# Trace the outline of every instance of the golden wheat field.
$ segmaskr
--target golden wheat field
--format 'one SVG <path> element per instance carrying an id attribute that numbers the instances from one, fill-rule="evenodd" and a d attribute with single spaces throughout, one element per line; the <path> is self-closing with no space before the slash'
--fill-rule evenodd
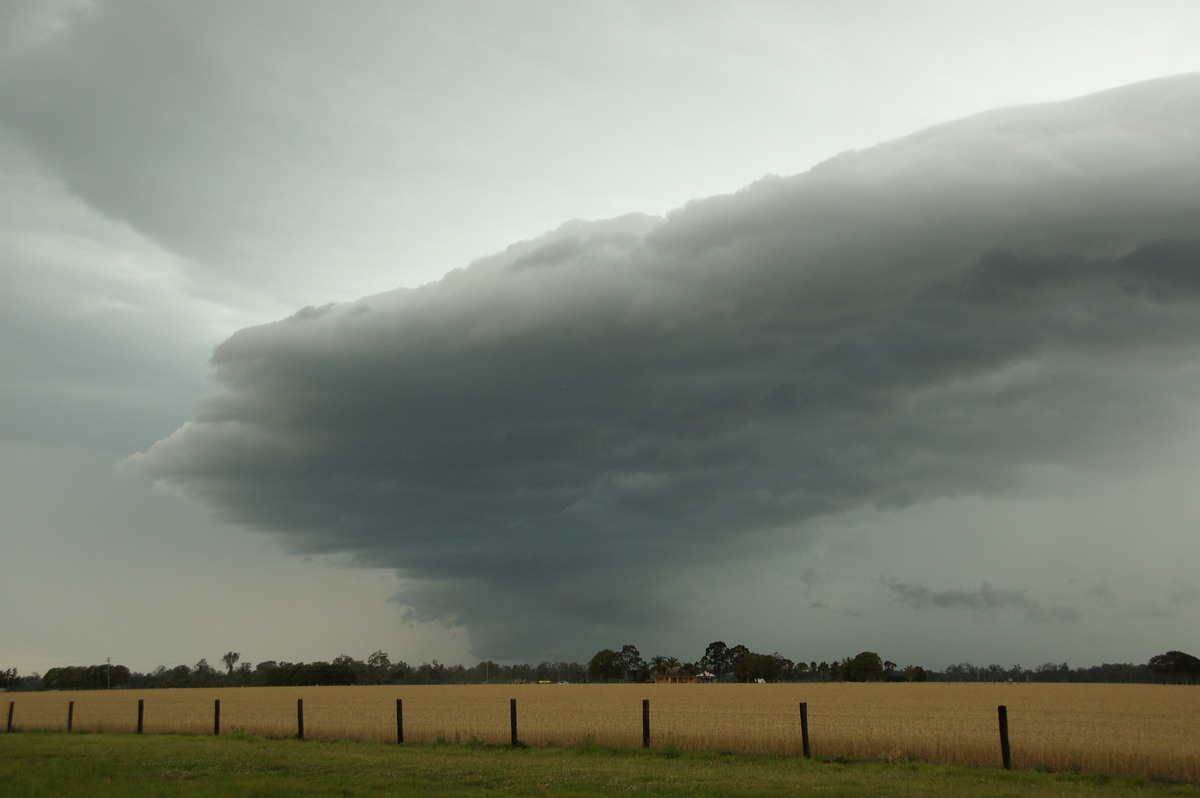
<path id="1" fill-rule="evenodd" d="M 510 699 L 517 702 L 518 736 L 525 744 L 569 746 L 590 739 L 601 745 L 638 746 L 642 741 L 642 701 L 650 701 L 651 745 L 684 749 L 801 753 L 800 702 L 805 702 L 813 756 L 915 760 L 976 766 L 1001 766 L 997 706 L 1006 705 L 1013 767 L 1104 772 L 1200 782 L 1200 687 L 1154 685 L 1018 684 L 829 684 L 669 685 L 525 685 L 286 687 L 17 693 L 4 696 L 11 705 L 14 730 L 64 730 L 73 701 L 72 729 L 81 732 L 135 732 L 138 700 L 144 701 L 144 733 L 213 733 L 215 699 L 220 701 L 220 730 L 284 737 L 297 734 L 297 699 L 303 700 L 305 738 L 395 741 L 397 736 L 396 699 L 401 699 L 405 742 L 468 741 L 507 743 L 510 739 Z"/>

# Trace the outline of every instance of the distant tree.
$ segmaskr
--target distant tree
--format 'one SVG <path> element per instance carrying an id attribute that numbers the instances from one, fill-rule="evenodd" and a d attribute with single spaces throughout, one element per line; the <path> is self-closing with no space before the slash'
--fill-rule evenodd
<path id="1" fill-rule="evenodd" d="M 324 662 L 314 662 L 312 663 L 284 663 L 263 672 L 264 684 L 270 686 L 304 686 L 357 684 L 357 674 L 349 664 L 335 664 Z"/>
<path id="2" fill-rule="evenodd" d="M 1082 669 L 1081 680 L 1089 682 L 1102 683 L 1146 683 L 1154 681 L 1157 677 L 1148 664 L 1137 665 L 1126 663 L 1106 663 L 1101 665 Z"/>
<path id="3" fill-rule="evenodd" d="M 166 682 L 165 686 L 170 687 L 184 687 L 188 685 L 191 673 L 191 669 L 185 665 L 178 665 L 170 670 Z"/>
<path id="4" fill-rule="evenodd" d="M 443 684 L 447 683 L 447 668 L 435 659 L 430 662 L 422 663 L 415 671 L 413 675 L 415 683 L 420 684 Z"/>
<path id="5" fill-rule="evenodd" d="M 660 677 L 664 677 L 672 673 L 678 674 L 685 671 L 685 667 L 677 657 L 662 655 L 656 655 L 650 659 L 645 666 L 647 671 L 651 676 Z"/>
<path id="6" fill-rule="evenodd" d="M 389 674 L 392 668 L 390 659 L 387 653 L 381 650 L 377 650 L 367 658 L 365 672 L 368 681 L 373 684 L 380 684 L 389 679 Z"/>
<path id="7" fill-rule="evenodd" d="M 78 669 L 65 667 L 53 667 L 46 672 L 43 678 L 43 687 L 48 690 L 68 690 L 83 689 L 77 674 Z"/>
<path id="8" fill-rule="evenodd" d="M 948 681 L 959 681 L 978 680 L 979 669 L 975 666 L 968 662 L 964 662 L 948 666 L 945 671 L 946 676 Z"/>
<path id="9" fill-rule="evenodd" d="M 293 682 L 299 684 L 332 685 L 347 685 L 359 683 L 357 673 L 353 666 L 345 663 L 339 664 L 328 664 L 320 662 L 305 667 L 311 669 L 304 680 Z"/>
<path id="10" fill-rule="evenodd" d="M 618 659 L 622 668 L 622 679 L 627 680 L 641 681 L 646 665 L 637 647 L 632 644 L 625 644 L 618 655 Z"/>
<path id="11" fill-rule="evenodd" d="M 728 649 L 730 670 L 735 670 L 740 662 L 741 658 L 752 652 L 743 644 L 736 644 Z"/>
<path id="12" fill-rule="evenodd" d="M 775 682 L 781 680 L 784 670 L 784 660 L 777 656 L 748 652 L 739 657 L 734 668 L 734 674 L 740 682 L 752 682 L 760 680 L 767 682 Z"/>
<path id="13" fill-rule="evenodd" d="M 715 641 L 706 648 L 705 654 L 701 661 L 701 665 L 719 680 L 726 675 L 735 673 L 741 658 L 751 653 L 745 645 L 737 644 L 731 647 L 726 645 L 723 641 Z"/>
<path id="14" fill-rule="evenodd" d="M 96 665 L 88 668 L 91 683 L 98 689 L 101 687 L 101 673 L 103 673 L 103 687 L 108 688 L 121 688 L 127 686 L 130 676 L 130 670 L 124 665 Z"/>
<path id="15" fill-rule="evenodd" d="M 642 655 L 632 643 L 625 643 L 617 653 L 613 655 L 613 660 L 610 666 L 610 673 L 612 667 L 616 667 L 616 672 L 609 679 L 617 679 L 627 683 L 631 680 L 640 680 L 646 672 L 646 661 L 642 660 Z"/>
<path id="16" fill-rule="evenodd" d="M 254 666 L 253 671 L 248 680 L 250 684 L 262 686 L 267 684 L 266 674 L 274 669 L 278 668 L 278 663 L 273 660 L 266 660 L 258 663 Z"/>
<path id="17" fill-rule="evenodd" d="M 1173 650 L 1165 653 L 1153 656 L 1148 663 L 1148 668 L 1156 677 L 1168 683 L 1179 684 L 1194 684 L 1200 681 L 1200 660 L 1194 656 L 1180 651 Z"/>
<path id="18" fill-rule="evenodd" d="M 843 660 L 840 667 L 840 677 L 843 681 L 860 682 L 881 681 L 884 677 L 884 666 L 881 658 L 876 652 L 864 651 L 853 657 Z"/>
<path id="19" fill-rule="evenodd" d="M 227 675 L 232 676 L 234 667 L 240 659 L 240 654 L 236 652 L 230 651 L 222 656 L 222 660 L 227 668 Z"/>
<path id="20" fill-rule="evenodd" d="M 509 681 L 524 681 L 522 682 L 536 681 L 536 670 L 534 666 L 528 663 L 517 663 L 508 667 L 508 673 Z"/>
<path id="21" fill-rule="evenodd" d="M 1045 663 L 1037 667 L 1034 672 L 1034 680 L 1041 682 L 1065 682 L 1069 679 L 1070 669 L 1067 663 L 1064 662 L 1060 664 L 1050 663 Z"/>
<path id="22" fill-rule="evenodd" d="M 0 690 L 6 690 L 20 685 L 21 679 L 16 668 L 12 668 L 4 670 L 0 670 Z"/>
<path id="23" fill-rule="evenodd" d="M 769 656 L 778 662 L 779 668 L 779 674 L 776 681 L 790 681 L 796 679 L 796 671 L 797 665 L 792 661 L 778 652 L 774 652 Z"/>
<path id="24" fill-rule="evenodd" d="M 623 665 L 619 653 L 611 649 L 603 649 L 595 654 L 588 662 L 588 671 L 590 678 L 594 681 L 616 681 L 624 678 Z"/>
<path id="25" fill-rule="evenodd" d="M 503 667 L 489 659 L 481 661 L 471 670 L 471 675 L 474 681 L 478 683 L 491 683 L 495 682 L 506 681 L 503 677 Z"/>
<path id="26" fill-rule="evenodd" d="M 724 641 L 714 641 L 708 645 L 703 656 L 700 661 L 701 666 L 718 679 L 731 670 L 729 649 Z"/>
<path id="27" fill-rule="evenodd" d="M 203 658 L 192 667 L 188 680 L 189 686 L 206 687 L 210 687 L 217 684 L 219 677 L 218 672 Z"/>
<path id="28" fill-rule="evenodd" d="M 84 667 L 76 666 L 53 668 L 48 670 L 42 680 L 42 687 L 49 690 L 88 690 L 105 689 L 109 687 L 126 687 L 130 678 L 130 672 L 126 666 L 104 664 Z"/>

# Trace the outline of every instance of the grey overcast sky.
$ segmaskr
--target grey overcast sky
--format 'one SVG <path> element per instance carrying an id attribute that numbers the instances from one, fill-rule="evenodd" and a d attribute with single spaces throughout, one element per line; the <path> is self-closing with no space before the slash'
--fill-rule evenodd
<path id="1" fill-rule="evenodd" d="M 0 10 L 0 664 L 27 672 L 111 658 L 139 671 L 240 652 L 244 661 L 364 658 L 377 648 L 405 661 L 580 660 L 620 644 L 694 661 L 717 638 L 806 661 L 839 659 L 868 648 L 904 665 L 1142 662 L 1161 650 L 1198 648 L 1200 325 L 1200 5 L 1189 2 L 674 2 L 130 2 L 9 0 Z"/>

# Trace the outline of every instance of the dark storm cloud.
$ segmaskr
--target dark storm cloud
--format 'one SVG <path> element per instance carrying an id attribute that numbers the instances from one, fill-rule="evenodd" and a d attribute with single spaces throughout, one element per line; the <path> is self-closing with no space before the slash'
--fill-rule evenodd
<path id="1" fill-rule="evenodd" d="M 913 609 L 966 609 L 978 611 L 999 611 L 1010 610 L 1023 612 L 1025 620 L 1036 623 L 1074 620 L 1082 614 L 1073 608 L 1058 606 L 1045 607 L 1025 591 L 1017 591 L 1000 588 L 986 581 L 975 590 L 951 589 L 936 591 L 922 585 L 893 581 L 884 584 L 901 603 Z"/>
<path id="2" fill-rule="evenodd" d="M 930 607 L 949 608 L 989 609 L 1012 608 L 1030 610 L 1037 608 L 1037 603 L 1023 591 L 1014 591 L 998 588 L 987 582 L 983 582 L 978 590 L 951 589 L 942 591 L 934 591 L 924 586 L 899 582 L 891 582 L 886 585 L 902 602 L 912 607 L 922 609 Z"/>
<path id="3" fill-rule="evenodd" d="M 1200 342 L 1200 78 L 1189 76 L 1121 89 L 1071 102 L 993 112 L 835 159 L 796 177 L 764 179 L 735 194 L 696 201 L 661 220 L 632 216 L 597 224 L 574 223 L 424 286 L 298 313 L 288 320 L 240 331 L 217 349 L 213 362 L 223 390 L 204 401 L 194 420 L 134 460 L 146 472 L 194 495 L 232 522 L 281 533 L 299 552 L 350 552 L 362 564 L 392 567 L 408 578 L 401 599 L 421 616 L 455 619 L 469 628 L 477 651 L 496 657 L 581 648 L 674 620 L 670 579 L 685 580 L 688 568 L 803 542 L 817 519 L 861 506 L 900 507 L 937 498 L 1015 490 L 1033 466 L 1122 469 L 1151 449 L 1196 397 Z M 1012 606 L 1034 620 L 1066 620 L 1071 614 L 993 587 L 958 593 L 894 584 L 899 599 L 937 606 Z"/>

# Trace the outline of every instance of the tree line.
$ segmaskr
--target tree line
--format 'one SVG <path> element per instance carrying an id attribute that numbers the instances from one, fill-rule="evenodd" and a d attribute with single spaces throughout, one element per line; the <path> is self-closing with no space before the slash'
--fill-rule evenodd
<path id="1" fill-rule="evenodd" d="M 777 652 L 769 654 L 754 652 L 743 645 L 714 641 L 695 662 L 685 662 L 673 656 L 657 655 L 646 660 L 634 644 L 598 651 L 587 663 L 543 661 L 537 664 L 500 664 L 487 659 L 473 666 L 443 664 L 435 660 L 414 667 L 378 649 L 362 661 L 343 654 L 328 662 L 291 663 L 270 660 L 251 665 L 231 650 L 221 657 L 222 670 L 202 659 L 192 666 L 157 667 L 148 673 L 136 672 L 121 664 L 55 667 L 40 675 L 21 676 L 14 667 L 0 671 L 0 690 L 86 690 L 90 689 L 381 684 L 394 685 L 577 682 L 643 682 L 662 677 L 724 682 L 881 682 L 885 681 L 1139 683 L 1200 684 L 1200 658 L 1175 650 L 1153 656 L 1146 664 L 1123 663 L 1071 668 L 1065 663 L 1046 663 L 1033 668 L 957 663 L 938 671 L 910 665 L 902 667 L 870 650 L 832 662 L 794 661 Z"/>
<path id="2" fill-rule="evenodd" d="M 588 673 L 593 681 L 615 681 L 640 682 L 663 678 L 696 679 L 704 681 L 771 682 L 839 681 L 926 681 L 929 675 L 919 666 L 898 667 L 895 663 L 883 660 L 878 653 L 866 651 L 833 663 L 794 661 L 777 652 L 769 654 L 754 652 L 742 644 L 728 645 L 723 641 L 714 641 L 706 649 L 702 657 L 694 663 L 682 662 L 676 657 L 657 656 L 645 661 L 635 645 L 627 644 L 619 651 L 608 649 L 601 650 L 588 662 Z"/>

